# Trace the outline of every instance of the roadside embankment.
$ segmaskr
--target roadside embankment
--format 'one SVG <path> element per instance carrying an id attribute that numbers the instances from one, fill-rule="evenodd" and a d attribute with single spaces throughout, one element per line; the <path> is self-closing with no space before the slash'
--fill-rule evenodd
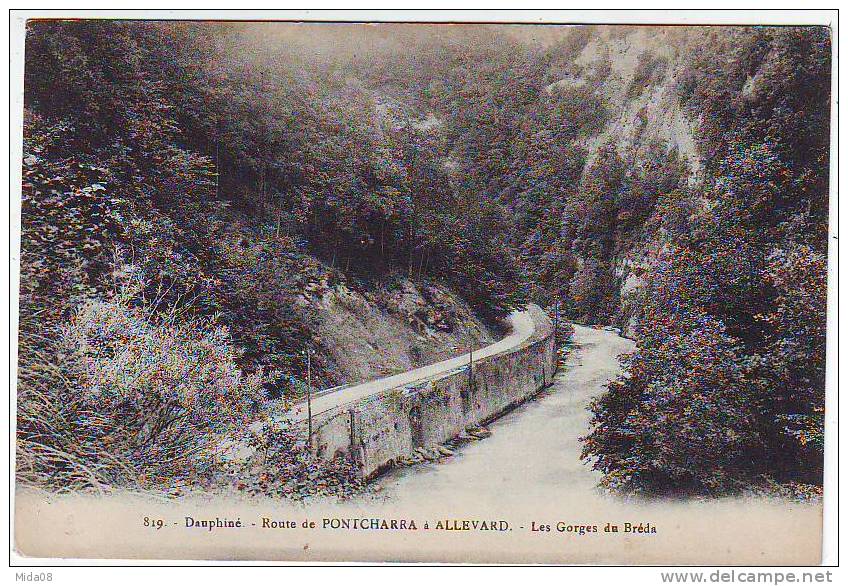
<path id="1" fill-rule="evenodd" d="M 394 387 L 320 413 L 313 420 L 312 446 L 319 458 L 328 459 L 346 453 L 353 457 L 363 478 L 372 478 L 399 460 L 411 456 L 417 449 L 440 444 L 464 432 L 467 427 L 485 424 L 525 401 L 551 383 L 556 367 L 556 356 L 552 324 L 546 314 L 538 307 L 532 305 L 527 312 L 533 323 L 533 334 L 518 344 L 495 354 L 477 359 L 471 356 L 468 364 L 452 368 L 411 384 Z"/>

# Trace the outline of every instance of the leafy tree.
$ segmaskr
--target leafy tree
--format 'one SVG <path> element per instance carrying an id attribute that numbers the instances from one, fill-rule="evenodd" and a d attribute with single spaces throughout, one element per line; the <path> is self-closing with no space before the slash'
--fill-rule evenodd
<path id="1" fill-rule="evenodd" d="M 645 275 L 649 283 L 639 314 L 638 349 L 627 361 L 628 372 L 593 404 L 593 431 L 587 436 L 583 456 L 592 460 L 608 486 L 655 494 L 717 494 L 738 491 L 752 483 L 821 484 L 826 307 L 827 137 L 829 65 L 827 29 L 810 28 L 740 30 L 727 35 L 710 33 L 692 48 L 695 67 L 681 85 L 682 96 L 702 114 L 699 135 L 707 177 L 690 196 L 694 205 L 676 208 L 689 214 L 684 230 L 669 232 L 674 239 Z M 726 61 L 715 60 L 716 54 L 727 54 Z"/>

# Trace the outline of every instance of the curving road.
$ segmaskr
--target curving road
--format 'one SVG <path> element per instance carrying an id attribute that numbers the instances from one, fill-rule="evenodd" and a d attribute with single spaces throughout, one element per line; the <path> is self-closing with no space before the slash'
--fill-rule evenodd
<path id="1" fill-rule="evenodd" d="M 592 398 L 604 392 L 606 383 L 622 371 L 616 356 L 633 350 L 634 343 L 611 332 L 575 325 L 573 347 L 548 391 L 489 425 L 494 435 L 484 440 L 467 445 L 453 457 L 441 463 L 426 463 L 415 467 L 395 469 L 378 480 L 384 497 L 398 503 L 432 502 L 451 503 L 474 503 L 490 510 L 500 510 L 513 499 L 525 503 L 559 502 L 565 498 L 593 493 L 600 476 L 580 460 L 581 436 L 588 433 L 590 414 L 586 407 Z"/>
<path id="2" fill-rule="evenodd" d="M 469 361 L 469 352 L 460 356 L 408 371 L 345 388 L 315 397 L 312 401 L 312 412 L 313 416 L 392 388 L 412 384 L 467 365 Z M 518 346 L 534 334 L 534 323 L 528 311 L 510 313 L 509 320 L 511 331 L 507 336 L 497 342 L 473 352 L 473 360 L 478 360 Z M 300 421 L 308 418 L 307 406 L 304 401 L 292 408 L 288 415 L 291 420 Z"/>
<path id="3" fill-rule="evenodd" d="M 398 536 L 381 542 L 380 551 L 395 548 L 389 558 L 421 561 L 506 563 L 657 564 L 729 565 L 814 564 L 821 562 L 821 505 L 766 498 L 651 500 L 624 498 L 597 487 L 601 475 L 581 459 L 581 437 L 589 433 L 591 414 L 586 407 L 593 398 L 605 392 L 605 384 L 622 372 L 617 356 L 634 350 L 634 342 L 607 331 L 575 326 L 574 344 L 548 390 L 488 425 L 491 437 L 461 446 L 451 458 L 391 470 L 376 480 L 371 492 L 356 498 L 355 513 L 367 517 L 376 513 L 391 517 L 457 520 L 504 519 L 510 523 L 511 539 L 504 534 L 473 532 L 429 532 L 405 542 Z M 657 534 L 605 533 L 606 523 L 625 524 L 647 522 L 658 528 Z M 562 526 L 598 526 L 597 533 L 559 532 Z"/>

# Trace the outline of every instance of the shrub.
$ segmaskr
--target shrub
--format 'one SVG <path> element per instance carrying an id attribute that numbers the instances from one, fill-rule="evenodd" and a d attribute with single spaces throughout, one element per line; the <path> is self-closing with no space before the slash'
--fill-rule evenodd
<path id="1" fill-rule="evenodd" d="M 640 96 L 651 86 L 659 84 L 662 80 L 666 73 L 668 66 L 667 60 L 663 56 L 656 55 L 651 52 L 646 52 L 639 56 L 638 63 L 631 84 L 628 89 L 627 98 L 636 98 Z"/>
<path id="2" fill-rule="evenodd" d="M 821 483 L 824 442 L 825 369 L 826 361 L 827 257 L 805 245 L 792 245 L 773 252 L 768 259 L 766 282 L 775 288 L 777 295 L 771 312 L 756 316 L 768 325 L 762 375 L 774 394 L 774 407 L 765 415 L 774 418 L 773 427 L 777 448 L 771 458 L 783 465 L 779 469 L 798 470 L 801 482 Z"/>
<path id="3" fill-rule="evenodd" d="M 294 426 L 277 422 L 266 422 L 259 426 L 254 426 L 249 435 L 248 442 L 256 450 L 253 458 L 245 464 L 237 464 L 231 475 L 237 478 L 235 488 L 248 494 L 290 498 L 296 500 L 317 496 L 331 496 L 347 498 L 363 490 L 365 483 L 351 454 L 339 454 L 327 462 L 314 457 L 305 440 L 306 430 L 302 428 L 298 431 Z"/>
<path id="4" fill-rule="evenodd" d="M 260 376 L 244 376 L 235 364 L 236 355 L 225 327 L 184 318 L 177 309 L 158 310 L 155 302 L 145 302 L 138 294 L 143 288 L 143 280 L 130 266 L 115 294 L 108 300 L 95 299 L 82 304 L 43 351 L 28 343 L 22 343 L 18 432 L 19 476 L 23 479 L 66 488 L 102 487 L 113 485 L 149 487 L 196 483 L 215 471 L 227 442 L 253 419 L 262 391 Z"/>
<path id="5" fill-rule="evenodd" d="M 592 403 L 594 430 L 585 440 L 583 457 L 595 456 L 592 467 L 605 473 L 602 484 L 611 488 L 654 494 L 717 494 L 737 488 L 743 471 L 751 467 L 745 458 L 756 450 L 757 439 L 749 406 L 752 385 L 747 362 L 741 354 L 738 342 L 728 335 L 720 322 L 701 314 L 677 316 L 692 328 L 682 328 L 660 343 L 641 348 L 627 360 L 628 374 L 609 384 L 607 392 Z"/>

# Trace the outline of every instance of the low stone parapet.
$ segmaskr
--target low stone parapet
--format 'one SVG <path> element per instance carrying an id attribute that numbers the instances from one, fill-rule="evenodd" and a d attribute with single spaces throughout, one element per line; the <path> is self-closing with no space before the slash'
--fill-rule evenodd
<path id="1" fill-rule="evenodd" d="M 390 389 L 319 415 L 313 422 L 312 447 L 318 458 L 327 459 L 349 453 L 358 465 L 360 473 L 366 479 L 372 478 L 398 461 L 412 456 L 417 449 L 440 444 L 463 433 L 468 427 L 482 425 L 495 419 L 533 396 L 550 384 L 555 373 L 557 361 L 552 323 L 539 307 L 531 306 L 529 310 L 534 323 L 534 334 L 519 346 L 413 384 Z"/>

